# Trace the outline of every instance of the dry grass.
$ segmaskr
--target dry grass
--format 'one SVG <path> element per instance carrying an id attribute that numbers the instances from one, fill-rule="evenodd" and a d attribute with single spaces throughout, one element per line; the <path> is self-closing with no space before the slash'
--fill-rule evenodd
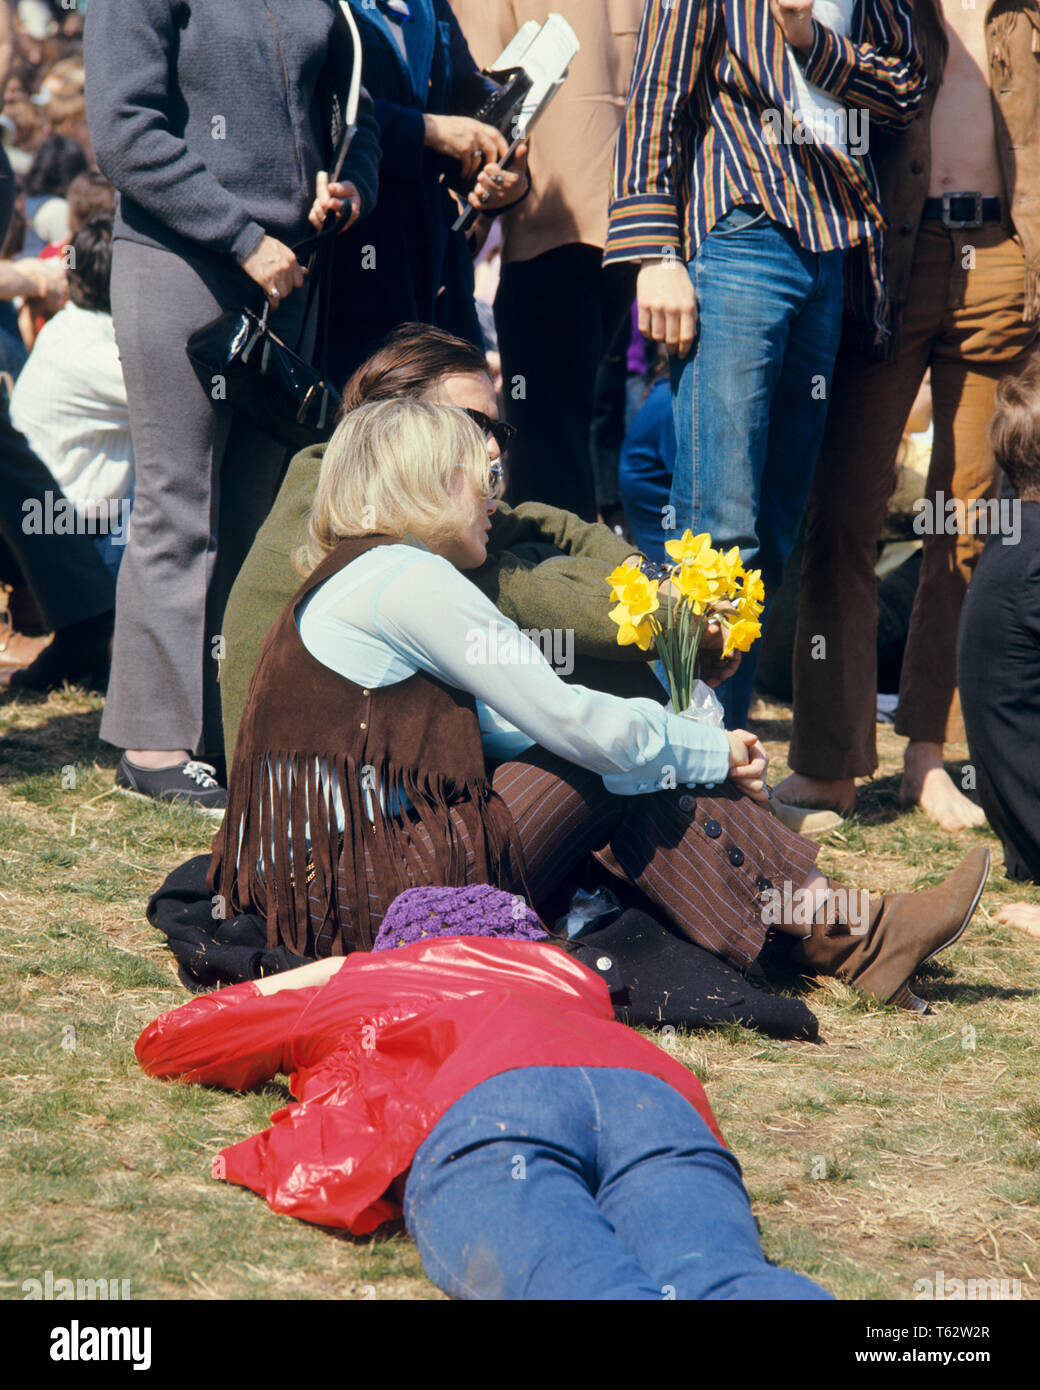
<path id="1" fill-rule="evenodd" d="M 143 1024 L 185 997 L 162 940 L 143 920 L 144 899 L 170 868 L 207 847 L 211 824 L 195 814 L 128 801 L 111 790 L 115 755 L 96 741 L 99 700 L 70 691 L 43 702 L 0 706 L 0 1016 L 3 1194 L 0 1293 L 17 1299 L 29 1278 L 129 1278 L 133 1297 L 238 1298 L 439 1298 L 423 1276 L 413 1244 L 399 1231 L 357 1242 L 274 1215 L 254 1195 L 208 1178 L 213 1152 L 259 1128 L 287 1094 L 280 1084 L 243 1096 L 153 1082 L 138 1072 L 131 1047 Z M 811 990 L 825 1041 L 818 1045 L 777 1043 L 735 1027 L 677 1038 L 672 1046 L 701 1076 L 744 1171 L 770 1256 L 813 1276 L 844 1298 L 912 1298 L 914 1280 L 933 1277 L 1020 1279 L 1022 1298 L 1036 1298 L 1040 1258 L 1040 1106 L 1036 1086 L 1040 1048 L 1040 944 L 991 921 L 999 903 L 1040 895 L 1006 883 L 989 833 L 951 838 L 918 814 L 900 814 L 894 800 L 902 741 L 884 732 L 880 775 L 862 796 L 863 814 L 825 844 L 820 865 L 843 880 L 879 891 L 928 886 L 950 871 L 967 845 L 985 839 L 998 862 L 970 934 L 923 975 L 920 990 L 936 1009 L 928 1019 L 873 1008 L 836 983 Z M 759 707 L 779 777 L 787 730 L 783 707 Z"/>

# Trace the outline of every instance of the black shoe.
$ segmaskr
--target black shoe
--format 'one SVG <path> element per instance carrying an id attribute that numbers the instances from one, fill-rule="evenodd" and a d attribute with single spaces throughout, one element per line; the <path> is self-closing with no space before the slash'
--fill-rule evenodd
<path id="1" fill-rule="evenodd" d="M 216 780 L 212 765 L 190 759 L 172 766 L 155 770 L 142 768 L 132 764 L 124 754 L 121 758 L 115 774 L 115 786 L 125 794 L 143 799 L 173 802 L 185 802 L 210 814 L 222 816 L 226 807 L 227 792 Z"/>
<path id="2" fill-rule="evenodd" d="M 109 646 L 113 631 L 114 613 L 109 611 L 57 631 L 51 643 L 26 667 L 12 673 L 8 688 L 28 692 L 44 693 L 58 689 L 66 683 L 82 685 L 89 689 L 104 691 L 107 685 L 110 661 Z"/>

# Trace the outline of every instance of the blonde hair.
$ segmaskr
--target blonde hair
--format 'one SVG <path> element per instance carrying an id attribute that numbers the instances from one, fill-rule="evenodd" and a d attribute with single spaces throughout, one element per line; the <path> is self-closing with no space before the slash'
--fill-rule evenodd
<path id="1" fill-rule="evenodd" d="M 460 468 L 482 492 L 491 496 L 490 461 L 483 431 L 462 409 L 410 398 L 364 403 L 344 416 L 327 445 L 309 520 L 307 540 L 294 557 L 298 571 L 306 576 L 346 537 L 370 534 L 412 535 L 430 545 L 455 532 L 459 522 L 458 480 Z"/>

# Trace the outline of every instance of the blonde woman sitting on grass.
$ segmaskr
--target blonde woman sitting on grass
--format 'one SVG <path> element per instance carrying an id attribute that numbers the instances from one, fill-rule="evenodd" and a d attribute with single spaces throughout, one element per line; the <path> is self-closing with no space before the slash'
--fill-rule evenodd
<path id="1" fill-rule="evenodd" d="M 764 810 L 766 755 L 754 734 L 714 729 L 674 716 L 649 699 L 626 700 L 560 681 L 540 650 L 459 572 L 481 565 L 501 479 L 480 427 L 460 409 L 413 401 L 390 401 L 361 406 L 342 420 L 325 453 L 306 546 L 308 578 L 268 635 L 252 681 L 235 753 L 227 813 L 210 868 L 210 886 L 228 912 L 259 911 L 267 919 L 269 943 L 310 958 L 368 950 L 389 903 L 409 886 L 487 882 L 525 896 L 542 910 L 592 853 L 609 850 L 615 865 L 689 938 L 744 970 L 756 960 L 772 924 L 791 938 L 795 963 L 810 971 L 837 975 L 877 998 L 924 1011 L 907 984 L 917 966 L 960 936 L 983 890 L 989 854 L 975 850 L 937 890 L 870 901 L 854 892 L 843 924 L 827 879 L 813 868 L 818 847 L 786 829 Z"/>

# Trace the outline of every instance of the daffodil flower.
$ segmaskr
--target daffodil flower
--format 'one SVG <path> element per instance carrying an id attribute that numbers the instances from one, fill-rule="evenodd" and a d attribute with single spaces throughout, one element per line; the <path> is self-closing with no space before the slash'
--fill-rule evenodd
<path id="1" fill-rule="evenodd" d="M 659 582 L 650 580 L 638 571 L 633 571 L 633 578 L 620 589 L 618 597 L 621 603 L 632 615 L 633 621 L 640 621 L 658 610 L 660 606 L 658 595 Z"/>
<path id="2" fill-rule="evenodd" d="M 715 595 L 715 586 L 710 577 L 697 567 L 684 565 L 678 570 L 673 581 L 681 596 L 690 601 L 694 611 L 698 616 L 702 614 L 706 605 L 711 602 Z"/>
<path id="3" fill-rule="evenodd" d="M 719 557 L 715 569 L 716 576 L 725 589 L 727 596 L 731 596 L 735 591 L 738 579 L 744 576 L 743 566 L 740 557 L 739 547 L 734 546 L 725 554 L 718 552 Z"/>
<path id="4" fill-rule="evenodd" d="M 684 565 L 700 564 L 706 562 L 706 552 L 714 554 L 711 550 L 711 536 L 706 532 L 694 537 L 688 528 L 679 540 L 666 542 L 665 549 L 672 559 Z"/>
<path id="5" fill-rule="evenodd" d="M 605 582 L 611 586 L 610 602 L 615 602 L 619 600 L 621 590 L 633 580 L 640 572 L 637 566 L 626 564 L 619 564 L 606 578 Z"/>
<path id="6" fill-rule="evenodd" d="M 623 646 L 634 644 L 644 651 L 648 650 L 655 636 L 654 625 L 648 620 L 633 621 L 632 615 L 624 604 L 620 604 L 609 612 L 610 619 L 618 624 L 618 644 Z"/>
<path id="7" fill-rule="evenodd" d="M 745 573 L 743 580 L 743 588 L 742 595 L 744 599 L 761 603 L 765 597 L 765 588 L 761 576 L 761 572 L 757 570 L 752 570 Z"/>
<path id="8" fill-rule="evenodd" d="M 748 652 L 761 633 L 761 625 L 756 621 L 746 618 L 739 618 L 728 628 L 723 651 L 724 658 L 734 651 Z"/>

